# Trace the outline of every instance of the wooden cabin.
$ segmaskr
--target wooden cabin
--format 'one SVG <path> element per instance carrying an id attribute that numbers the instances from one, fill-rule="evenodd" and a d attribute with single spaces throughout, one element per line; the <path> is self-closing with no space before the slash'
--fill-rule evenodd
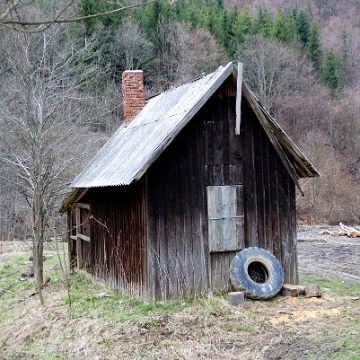
<path id="1" fill-rule="evenodd" d="M 93 159 L 76 178 L 70 186 L 75 189 L 64 202 L 61 210 L 68 213 L 69 229 L 69 249 L 73 265 L 91 271 L 93 279 L 115 287 L 134 296 L 150 300 L 189 297 L 209 291 L 230 290 L 229 265 L 236 253 L 247 247 L 257 246 L 269 250 L 282 264 L 286 283 L 298 283 L 295 186 L 300 189 L 299 178 L 320 176 L 316 170 L 260 103 L 242 80 L 242 66 L 230 63 L 211 74 L 151 98 L 135 117 L 120 127 Z M 142 92 L 142 72 L 128 72 L 135 82 L 130 92 L 122 91 L 127 97 Z M 127 101 L 123 103 L 141 107 L 141 101 Z M 128 112 L 132 116 L 140 109 Z"/>

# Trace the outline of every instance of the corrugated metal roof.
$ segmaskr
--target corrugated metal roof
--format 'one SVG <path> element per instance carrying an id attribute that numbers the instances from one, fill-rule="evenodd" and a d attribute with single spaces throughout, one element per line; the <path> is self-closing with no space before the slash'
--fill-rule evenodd
<path id="1" fill-rule="evenodd" d="M 236 78 L 236 72 L 233 64 L 229 63 L 226 67 L 221 67 L 215 72 L 195 81 L 165 92 L 151 99 L 144 108 L 127 126 L 121 126 L 71 184 L 71 188 L 84 188 L 126 185 L 138 180 L 184 127 L 231 74 Z M 311 177 L 320 176 L 317 171 L 270 115 L 261 105 L 252 93 L 247 99 L 251 103 L 257 103 L 271 128 L 270 138 L 275 138 L 286 153 L 289 160 L 294 167 L 293 171 L 296 177 Z"/>
<path id="2" fill-rule="evenodd" d="M 141 178 L 148 168 L 206 102 L 210 97 L 228 77 L 233 69 L 233 64 L 229 63 L 226 67 L 221 67 L 215 72 L 195 81 L 163 93 L 151 99 L 140 113 L 126 126 L 121 126 L 71 184 L 72 188 L 82 188 L 127 185 Z"/>

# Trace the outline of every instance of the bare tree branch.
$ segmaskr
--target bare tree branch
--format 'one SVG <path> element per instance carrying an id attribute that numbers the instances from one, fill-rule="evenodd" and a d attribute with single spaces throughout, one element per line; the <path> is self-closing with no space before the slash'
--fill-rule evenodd
<path id="1" fill-rule="evenodd" d="M 125 6 L 109 11 L 94 14 L 85 16 L 80 16 L 76 13 L 66 17 L 61 17 L 65 12 L 75 2 L 72 0 L 64 7 L 58 13 L 53 19 L 40 21 L 32 21 L 25 19 L 21 19 L 18 14 L 17 10 L 20 6 L 24 6 L 29 5 L 32 1 L 25 4 L 21 4 L 19 0 L 14 0 L 11 4 L 0 16 L 0 25 L 8 28 L 22 32 L 39 32 L 43 31 L 53 24 L 66 23 L 73 23 L 97 18 L 112 15 L 123 11 L 132 9 L 148 5 L 157 1 L 158 0 L 152 0 L 148 2 L 141 4 L 137 4 L 133 5 Z M 8 19 L 8 17 L 12 12 L 16 12 L 17 19 L 12 18 Z M 34 29 L 33 28 L 29 29 L 28 27 L 38 27 Z"/>

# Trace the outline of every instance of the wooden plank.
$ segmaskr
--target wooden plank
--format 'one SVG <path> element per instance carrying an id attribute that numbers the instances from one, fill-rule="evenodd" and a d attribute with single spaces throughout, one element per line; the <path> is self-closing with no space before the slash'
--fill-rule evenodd
<path id="1" fill-rule="evenodd" d="M 193 155 L 191 152 L 191 138 L 190 136 L 188 146 L 188 150 L 186 154 L 185 160 L 186 161 L 182 164 L 186 166 L 182 169 L 184 175 L 183 179 L 184 179 L 183 187 L 184 185 L 184 216 L 185 220 L 184 245 L 184 270 L 186 289 L 186 295 L 190 295 L 194 286 L 194 270 L 193 247 L 193 229 L 192 214 L 193 196 L 191 180 L 192 176 L 191 171 L 193 168 Z"/>
<path id="2" fill-rule="evenodd" d="M 147 261 L 146 274 L 147 272 L 146 280 L 148 285 L 147 290 L 147 298 L 150 300 L 154 300 L 156 299 L 155 295 L 157 291 L 158 285 L 158 268 L 155 255 L 155 251 L 157 239 L 156 232 L 156 220 L 155 216 L 156 210 L 154 202 L 154 190 L 152 186 L 153 182 L 149 172 L 146 172 L 146 191 L 145 189 L 146 197 L 146 229 L 147 237 L 146 235 L 147 251 Z"/>
<path id="3" fill-rule="evenodd" d="M 168 270 L 167 271 L 168 261 L 168 252 L 166 238 L 166 210 L 167 212 L 166 203 L 166 191 L 164 188 L 163 191 L 157 191 L 158 202 L 157 215 L 157 233 L 158 253 L 154 255 L 156 255 L 157 261 L 157 265 L 159 269 L 159 283 L 160 287 L 157 291 L 157 299 L 158 297 L 159 294 L 161 299 L 166 299 L 169 295 Z M 158 190 L 160 187 L 160 183 L 158 183 Z M 163 172 L 162 177 L 166 176 Z M 159 177 L 157 180 L 160 181 Z"/>
<path id="4" fill-rule="evenodd" d="M 245 220 L 243 215 L 242 217 L 237 219 L 236 224 L 236 231 L 238 242 L 238 249 L 241 250 L 245 248 L 245 233 L 244 226 Z M 236 186 L 236 196 L 237 202 L 236 206 L 238 215 L 239 214 L 243 214 L 245 213 L 244 208 L 244 186 Z"/>
<path id="5" fill-rule="evenodd" d="M 85 208 L 80 208 L 80 222 L 81 220 L 80 226 L 80 230 L 81 234 L 85 235 L 88 237 L 90 236 L 90 232 L 89 215 L 89 209 Z"/>
<path id="6" fill-rule="evenodd" d="M 263 129 L 260 124 L 256 123 L 255 128 L 254 134 L 256 141 L 254 144 L 255 167 L 256 179 L 255 179 L 257 211 L 257 246 L 261 248 L 266 248 L 266 238 L 265 225 L 266 221 L 265 210 L 265 196 L 264 177 L 266 176 L 264 166 L 265 166 L 264 162 L 267 158 L 264 152 L 264 145 L 266 148 L 266 143 L 267 139 Z"/>
<path id="7" fill-rule="evenodd" d="M 271 207 L 271 213 L 269 226 L 273 227 L 272 228 L 272 233 L 273 253 L 282 265 L 281 237 L 279 222 L 283 220 L 280 218 L 279 203 L 279 179 L 278 166 L 282 167 L 283 165 L 276 152 L 272 147 L 269 147 L 270 155 L 270 166 L 271 170 L 270 175 Z"/>
<path id="8" fill-rule="evenodd" d="M 209 289 L 209 277 L 208 268 L 209 258 L 210 254 L 208 250 L 208 238 L 207 217 L 207 210 L 206 187 L 205 171 L 204 162 L 204 156 L 199 156 L 199 160 L 201 159 L 198 164 L 199 168 L 198 170 L 199 176 L 199 187 L 200 202 L 199 200 L 200 212 L 199 227 L 200 231 L 199 246 L 200 260 L 199 262 L 201 266 L 200 268 L 201 276 L 201 289 L 198 289 L 203 293 Z M 200 123 L 199 135 L 201 135 L 200 140 L 198 144 L 198 154 L 204 154 L 205 150 L 204 136 L 201 134 L 204 134 L 204 123 Z"/>
<path id="9" fill-rule="evenodd" d="M 197 175 L 192 179 L 193 203 L 192 219 L 194 227 L 193 236 L 193 250 L 194 272 L 193 279 L 194 277 L 194 285 L 193 296 L 198 296 L 207 290 L 207 285 L 206 266 L 203 242 L 204 243 L 203 228 L 207 221 L 203 221 L 206 210 L 204 200 L 205 195 L 206 197 L 206 189 L 204 185 L 204 170 L 202 138 L 204 126 L 201 122 L 195 119 L 193 132 L 195 136 L 193 150 L 192 148 L 193 154 L 196 154 L 193 166 Z"/>
<path id="10" fill-rule="evenodd" d="M 76 238 L 78 238 L 85 241 L 90 242 L 90 237 L 88 236 L 86 236 L 82 234 L 77 233 L 76 236 Z"/>
<path id="11" fill-rule="evenodd" d="M 228 170 L 229 168 L 229 175 L 228 184 L 238 185 L 243 185 L 244 183 L 244 171 L 245 173 L 244 164 L 244 159 L 242 159 L 242 163 L 239 165 L 229 165 Z M 223 184 L 226 185 L 228 185 L 227 184 Z"/>
<path id="12" fill-rule="evenodd" d="M 223 165 L 224 159 L 223 153 L 225 144 L 224 143 L 224 129 L 223 131 L 224 126 L 222 121 L 217 121 L 213 123 L 212 135 L 212 139 L 214 150 L 214 161 L 212 165 Z"/>
<path id="13" fill-rule="evenodd" d="M 212 291 L 230 291 L 231 287 L 229 277 L 230 264 L 237 252 L 232 250 L 232 252 L 220 253 L 210 253 L 211 259 L 211 280 L 210 287 Z"/>
<path id="14" fill-rule="evenodd" d="M 169 297 L 172 298 L 176 297 L 179 292 L 179 281 L 177 270 L 178 259 L 177 258 L 177 243 L 175 235 L 175 212 L 176 214 L 175 205 L 175 179 L 177 175 L 175 169 L 176 165 L 176 161 L 174 156 L 169 156 L 167 163 L 167 167 L 166 176 L 168 180 L 165 188 L 164 189 L 166 196 L 165 195 L 166 207 L 166 239 L 163 240 L 166 242 L 167 250 L 167 264 L 166 264 L 168 272 L 168 287 Z"/>
<path id="15" fill-rule="evenodd" d="M 215 160 L 214 162 L 215 157 L 214 150 L 215 145 L 213 137 L 214 127 L 214 122 L 212 121 L 206 121 L 205 124 L 205 141 L 206 145 L 205 150 L 205 164 L 208 165 L 215 165 Z M 210 115 L 208 112 L 206 115 L 208 118 Z"/>
<path id="16" fill-rule="evenodd" d="M 230 142 L 229 133 L 230 133 L 228 117 L 228 99 L 226 96 L 221 102 L 221 109 L 222 107 L 221 115 L 222 113 L 220 132 L 221 130 L 221 159 L 220 157 L 221 165 L 225 166 L 231 164 L 231 153 Z M 219 144 L 216 145 L 219 146 Z"/>
<path id="17" fill-rule="evenodd" d="M 244 131 L 241 132 L 241 144 L 243 148 L 242 151 L 245 157 L 246 168 L 244 185 L 245 187 L 244 199 L 245 203 L 245 243 L 246 247 L 257 246 L 257 218 L 256 189 L 255 185 L 256 183 L 255 162 L 254 153 L 254 114 L 247 106 L 242 113 L 243 120 L 241 126 L 244 122 Z"/>
<path id="18" fill-rule="evenodd" d="M 184 184 L 182 180 L 184 175 L 184 169 L 186 169 L 183 157 L 180 157 L 177 167 L 178 175 L 174 178 L 175 194 L 174 204 L 175 218 L 175 224 L 174 222 L 175 230 L 176 248 L 177 270 L 177 280 L 178 296 L 181 298 L 185 298 L 186 294 L 186 282 L 184 265 L 185 251 L 186 240 L 185 237 L 185 223 L 184 214 L 185 210 L 184 205 Z M 187 150 L 180 147 L 179 149 L 182 154 Z"/>
<path id="19" fill-rule="evenodd" d="M 242 86 L 243 68 L 243 64 L 239 62 L 238 61 L 237 78 L 237 86 L 236 105 L 236 122 L 235 133 L 236 135 L 240 135 L 241 117 L 241 108 L 242 90 Z"/>
<path id="20" fill-rule="evenodd" d="M 292 254 L 290 269 L 290 279 L 293 284 L 299 284 L 298 267 L 298 263 L 297 240 L 297 235 L 296 230 L 297 232 L 296 215 L 296 203 L 295 190 L 295 186 L 292 182 L 288 184 L 290 188 L 289 190 L 290 198 L 291 220 L 291 225 L 290 229 L 292 236 L 291 242 Z"/>
<path id="21" fill-rule="evenodd" d="M 218 186 L 225 185 L 223 175 L 223 166 L 219 165 L 205 165 L 206 183 L 206 185 L 211 186 Z"/>
<path id="22" fill-rule="evenodd" d="M 75 206 L 81 208 L 89 210 L 89 204 L 79 203 L 75 203 Z"/>
<path id="23" fill-rule="evenodd" d="M 272 213 L 273 203 L 272 185 L 273 177 L 273 167 L 272 165 L 276 158 L 276 154 L 274 149 L 267 137 L 264 146 L 264 154 L 265 158 L 264 169 L 264 188 L 265 192 L 264 207 L 265 217 L 264 230 L 265 244 L 265 248 L 272 253 L 274 253 L 274 238 L 272 225 L 273 219 L 273 211 Z"/>
<path id="24" fill-rule="evenodd" d="M 289 206 L 290 200 L 288 190 L 288 184 L 292 179 L 286 174 L 286 170 L 279 167 L 278 188 L 279 186 L 279 214 L 281 221 L 279 221 L 280 234 L 281 254 L 282 261 L 282 265 L 284 272 L 284 282 L 290 282 L 290 267 L 292 255 L 291 252 L 292 250 L 290 242 L 290 238 L 292 234 L 289 233 L 290 229 L 291 217 L 291 210 Z"/>

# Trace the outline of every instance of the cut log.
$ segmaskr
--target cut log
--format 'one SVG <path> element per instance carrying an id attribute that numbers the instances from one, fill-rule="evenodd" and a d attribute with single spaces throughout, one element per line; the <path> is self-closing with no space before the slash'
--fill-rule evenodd
<path id="1" fill-rule="evenodd" d="M 231 292 L 229 293 L 228 294 L 228 301 L 230 304 L 235 306 L 243 304 L 245 300 L 244 297 L 244 292 Z"/>
<path id="2" fill-rule="evenodd" d="M 360 231 L 358 230 L 354 227 L 350 227 L 345 225 L 340 222 L 340 229 L 348 236 L 352 238 L 360 237 Z"/>
<path id="3" fill-rule="evenodd" d="M 304 295 L 305 293 L 305 286 L 288 284 L 284 284 L 282 288 L 282 294 L 283 296 L 287 296 L 296 297 L 300 295 Z"/>
<path id="4" fill-rule="evenodd" d="M 339 236 L 343 236 L 345 235 L 343 231 L 335 231 L 323 230 L 319 232 L 319 235 L 330 234 L 328 235 L 337 236 L 335 237 Z"/>
<path id="5" fill-rule="evenodd" d="M 311 285 L 313 286 L 309 286 L 305 287 L 305 297 L 309 298 L 310 297 L 321 297 L 321 293 L 319 285 Z"/>

